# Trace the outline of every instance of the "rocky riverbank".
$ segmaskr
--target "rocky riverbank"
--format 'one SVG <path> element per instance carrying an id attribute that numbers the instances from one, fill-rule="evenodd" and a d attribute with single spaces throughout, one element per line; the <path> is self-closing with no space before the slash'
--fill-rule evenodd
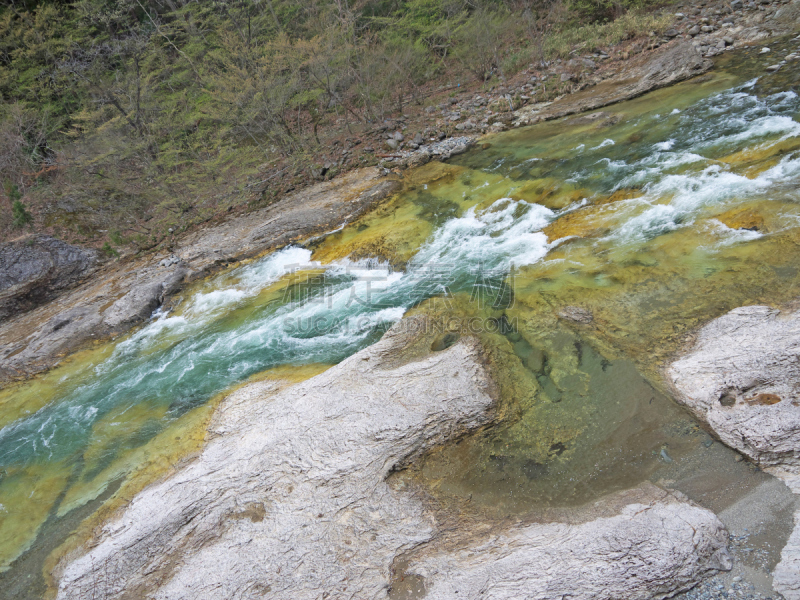
<path id="1" fill-rule="evenodd" d="M 424 319 L 402 320 L 378 342 L 320 375 L 293 387 L 272 381 L 247 385 L 225 399 L 210 430 L 212 437 L 200 457 L 171 478 L 144 491 L 86 547 L 65 558 L 57 572 L 60 599 L 87 597 L 254 598 L 381 597 L 404 580 L 414 581 L 413 597 L 445 598 L 462 597 L 514 598 L 524 594 L 554 600 L 566 597 L 619 598 L 666 598 L 731 565 L 723 526 L 711 512 L 651 485 L 608 496 L 561 522 L 469 522 L 453 531 L 453 517 L 440 513 L 422 490 L 387 484 L 386 477 L 431 448 L 491 421 L 496 391 L 478 340 L 464 337 L 445 351 L 421 352 L 420 345 L 429 346 Z M 403 578 L 392 577 L 402 562 Z"/>
<path id="2" fill-rule="evenodd" d="M 0 325 L 0 381 L 24 378 L 52 367 L 64 356 L 88 342 L 126 331 L 146 318 L 189 281 L 202 277 L 223 265 L 341 226 L 377 204 L 400 187 L 394 176 L 382 180 L 392 170 L 418 166 L 434 159 L 445 160 L 475 145 L 479 135 L 599 108 L 705 73 L 713 66 L 710 58 L 721 52 L 717 37 L 736 36 L 726 50 L 797 29 L 800 0 L 789 2 L 734 4 L 702 2 L 676 6 L 675 27 L 663 38 L 619 46 L 607 54 L 594 54 L 551 63 L 546 69 L 523 74 L 488 94 L 464 93 L 410 121 L 402 119 L 380 125 L 365 142 L 384 146 L 385 157 L 378 168 L 358 169 L 293 193 L 264 208 L 174 239 L 168 250 L 112 262 L 96 272 L 97 253 L 52 240 L 45 243 L 81 257 L 80 265 L 52 260 L 46 274 L 29 272 L 20 278 L 19 263 L 13 263 L 16 250 L 34 238 L 8 244 L 0 248 L 0 263 L 6 278 L 0 280 L 0 314 L 8 317 Z M 550 102 L 533 102 L 533 94 L 552 75 L 570 84 L 566 94 Z M 706 22 L 696 34 L 695 25 Z M 82 281 L 80 289 L 68 291 Z"/>
<path id="3" fill-rule="evenodd" d="M 51 302 L 0 322 L 0 381 L 24 378 L 47 369 L 88 342 L 124 332 L 146 319 L 184 285 L 228 264 L 340 227 L 376 205 L 399 188 L 399 182 L 375 167 L 351 172 L 333 181 L 320 183 L 265 208 L 176 240 L 171 252 L 126 259 L 96 268 L 93 254 L 54 240 L 39 242 L 39 246 L 29 246 L 27 241 L 14 242 L 0 250 L 0 260 L 8 261 L 9 266 L 3 276 L 14 284 L 6 287 L 7 303 L 19 307 L 30 294 L 29 289 L 37 289 L 38 298 L 51 298 L 63 292 Z M 70 259 L 39 260 L 37 247 L 48 244 Z M 18 278 L 12 268 L 21 265 L 18 248 L 31 252 L 23 252 L 28 265 Z M 63 294 L 64 288 L 77 283 L 81 286 Z"/>
<path id="4" fill-rule="evenodd" d="M 710 323 L 701 329 L 692 349 L 668 368 L 667 377 L 674 387 L 675 397 L 695 414 L 723 442 L 740 452 L 760 468 L 778 477 L 796 493 L 800 493 L 800 365 L 800 311 L 782 311 L 766 306 L 749 306 L 736 309 Z M 774 571 L 774 588 L 788 600 L 800 599 L 800 526 L 795 528 Z M 799 512 L 794 515 L 796 523 L 800 518 Z"/>

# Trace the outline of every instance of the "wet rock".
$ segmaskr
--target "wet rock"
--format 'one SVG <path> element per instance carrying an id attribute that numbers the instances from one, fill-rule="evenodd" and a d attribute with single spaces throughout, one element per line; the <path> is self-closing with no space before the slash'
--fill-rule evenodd
<path id="1" fill-rule="evenodd" d="M 579 307 L 573 306 L 569 306 L 559 311 L 558 316 L 563 319 L 583 324 L 590 324 L 593 320 L 593 315 L 590 310 Z"/>
<path id="2" fill-rule="evenodd" d="M 597 519 L 580 525 L 570 525 L 559 523 L 516 528 L 454 551 L 435 552 L 412 560 L 406 570 L 425 579 L 426 598 L 535 598 L 545 600 L 560 600 L 564 598 L 624 598 L 628 599 L 663 598 L 692 587 L 701 574 L 709 574 L 718 569 L 730 569 L 731 559 L 722 547 L 725 537 L 721 524 L 709 527 L 707 510 L 672 500 L 673 504 L 630 504 L 614 517 Z M 703 556 L 684 565 L 670 556 L 668 543 L 682 556 Z M 701 539 L 693 539 L 694 528 L 697 524 Z M 678 524 L 684 516 L 689 523 Z"/>
<path id="3" fill-rule="evenodd" d="M 312 379 L 293 386 L 272 380 L 245 385 L 223 401 L 210 428 L 211 439 L 200 456 L 168 479 L 139 493 L 121 515 L 98 530 L 99 537 L 57 566 L 58 599 L 156 597 L 161 599 L 259 597 L 302 599 L 385 597 L 394 563 L 402 555 L 408 563 L 407 573 L 423 578 L 428 598 L 476 597 L 481 589 L 489 599 L 528 597 L 663 598 L 690 587 L 718 569 L 730 569 L 724 527 L 712 513 L 650 484 L 595 502 L 576 523 L 497 523 L 491 527 L 456 526 L 452 518 L 441 531 L 439 521 L 415 490 L 386 484 L 387 475 L 417 459 L 423 451 L 491 421 L 494 390 L 478 340 L 463 337 L 445 349 L 409 361 L 403 359 L 403 349 L 412 346 L 425 321 L 411 318 L 395 326 L 382 340 Z"/>
<path id="4" fill-rule="evenodd" d="M 77 247 L 45 235 L 33 235 L 0 245 L 0 319 L 20 314 L 54 298 L 57 294 L 75 286 L 98 266 L 98 253 L 94 250 Z"/>

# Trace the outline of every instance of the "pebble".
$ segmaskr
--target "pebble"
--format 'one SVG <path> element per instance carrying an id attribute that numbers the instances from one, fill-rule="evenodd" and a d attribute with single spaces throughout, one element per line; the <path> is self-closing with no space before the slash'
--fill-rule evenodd
<path id="1" fill-rule="evenodd" d="M 771 51 L 770 48 L 766 47 L 762 47 L 760 54 L 762 54 L 767 53 Z"/>
<path id="2" fill-rule="evenodd" d="M 180 262 L 180 258 L 174 255 L 172 255 L 160 261 L 160 266 L 164 267 L 168 267 L 178 263 Z"/>

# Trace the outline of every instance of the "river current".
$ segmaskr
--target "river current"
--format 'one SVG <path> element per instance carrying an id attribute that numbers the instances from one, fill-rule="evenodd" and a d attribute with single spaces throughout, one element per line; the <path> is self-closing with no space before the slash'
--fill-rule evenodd
<path id="1" fill-rule="evenodd" d="M 71 530 L 98 510 L 161 474 L 202 445 L 205 425 L 219 397 L 232 387 L 257 377 L 307 378 L 372 343 L 405 315 L 426 313 L 438 329 L 432 332 L 432 350 L 442 349 L 466 333 L 481 336 L 502 393 L 501 423 L 433 453 L 405 475 L 444 500 L 463 498 L 498 514 L 524 514 L 543 506 L 576 506 L 638 482 L 687 480 L 711 465 L 735 469 L 737 478 L 750 475 L 686 413 L 670 400 L 659 370 L 693 328 L 739 305 L 761 303 L 777 305 L 797 297 L 800 233 L 800 96 L 791 86 L 771 87 L 746 64 L 606 109 L 598 119 L 569 118 L 496 135 L 487 144 L 445 164 L 430 164 L 405 174 L 403 192 L 357 222 L 305 245 L 289 247 L 233 268 L 187 290 L 173 308 L 156 312 L 147 323 L 128 335 L 79 353 L 45 375 L 0 391 L 0 569 L 17 571 L 27 555 L 38 570 Z"/>

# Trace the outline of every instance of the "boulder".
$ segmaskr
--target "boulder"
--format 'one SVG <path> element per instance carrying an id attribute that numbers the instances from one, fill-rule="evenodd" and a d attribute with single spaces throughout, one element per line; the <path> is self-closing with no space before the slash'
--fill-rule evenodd
<path id="1" fill-rule="evenodd" d="M 721 523 L 706 510 L 663 493 L 662 499 L 649 504 L 628 504 L 616 516 L 596 519 L 580 524 L 551 523 L 517 527 L 459 549 L 445 551 L 411 560 L 405 572 L 424 578 L 427 599 L 477 598 L 486 599 L 534 598 L 538 600 L 561 600 L 567 598 L 646 600 L 666 598 L 693 587 L 698 580 L 718 570 L 730 570 L 732 562 L 724 546 L 728 537 Z M 679 557 L 689 558 L 684 563 Z"/>
<path id="2" fill-rule="evenodd" d="M 768 306 L 748 306 L 735 309 L 708 324 L 699 331 L 694 346 L 684 355 L 669 366 L 666 374 L 674 390 L 676 399 L 707 424 L 723 442 L 742 453 L 760 467 L 784 480 L 795 493 L 800 493 L 800 311 L 785 314 Z M 788 600 L 800 600 L 800 532 L 796 526 L 774 572 L 774 588 Z M 800 519 L 800 513 L 795 513 L 795 523 Z"/>
<path id="3" fill-rule="evenodd" d="M 0 246 L 0 319 L 24 312 L 55 297 L 58 293 L 73 287 L 98 266 L 98 254 L 95 250 L 77 247 L 46 235 L 32 235 L 4 244 Z"/>

